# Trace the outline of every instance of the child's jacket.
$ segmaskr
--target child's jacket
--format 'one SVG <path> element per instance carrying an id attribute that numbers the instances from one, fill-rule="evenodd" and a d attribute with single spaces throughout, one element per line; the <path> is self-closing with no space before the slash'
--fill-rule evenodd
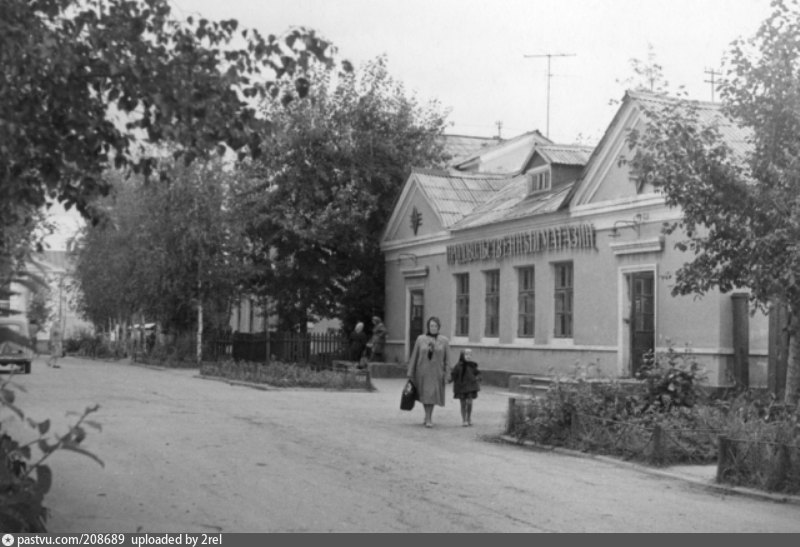
<path id="1" fill-rule="evenodd" d="M 453 390 L 454 396 L 471 392 L 476 392 L 480 390 L 480 374 L 477 363 L 470 361 L 464 361 L 457 364 L 453 369 L 451 373 L 451 377 L 453 381 Z"/>

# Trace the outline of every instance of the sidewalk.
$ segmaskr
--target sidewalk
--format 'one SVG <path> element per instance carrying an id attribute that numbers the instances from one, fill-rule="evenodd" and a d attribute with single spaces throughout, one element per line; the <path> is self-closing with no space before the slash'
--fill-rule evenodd
<path id="1" fill-rule="evenodd" d="M 649 466 L 616 458 L 557 447 L 543 445 L 523 440 L 522 445 L 575 457 L 588 458 L 603 461 L 621 467 L 625 467 L 649 474 L 683 481 L 693 485 L 714 490 L 732 495 L 739 495 L 781 503 L 788 503 L 800 506 L 800 496 L 777 493 L 772 493 L 756 489 L 717 483 L 716 479 L 717 471 L 717 464 L 699 465 L 678 465 L 661 468 Z M 514 437 L 502 434 L 501 439 L 510 444 L 520 444 Z"/>

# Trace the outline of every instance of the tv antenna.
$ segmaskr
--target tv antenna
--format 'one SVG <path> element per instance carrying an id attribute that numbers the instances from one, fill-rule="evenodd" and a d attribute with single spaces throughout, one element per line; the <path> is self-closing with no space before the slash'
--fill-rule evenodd
<path id="1" fill-rule="evenodd" d="M 718 72 L 713 69 L 706 69 L 703 73 L 710 75 L 710 80 L 704 80 L 705 83 L 711 84 L 711 102 L 714 102 L 715 98 L 715 91 L 717 83 L 715 77 L 721 75 L 721 72 Z"/>
<path id="2" fill-rule="evenodd" d="M 577 54 L 549 53 L 547 54 L 542 54 L 524 55 L 525 58 L 540 58 L 547 57 L 547 107 L 546 130 L 546 134 L 545 136 L 549 138 L 550 112 L 550 87 L 551 89 L 550 81 L 552 76 L 551 69 L 551 61 L 552 57 L 573 57 Z"/>

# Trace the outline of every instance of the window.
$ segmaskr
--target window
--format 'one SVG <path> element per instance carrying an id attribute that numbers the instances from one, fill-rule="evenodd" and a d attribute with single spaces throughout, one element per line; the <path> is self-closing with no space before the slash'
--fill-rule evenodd
<path id="1" fill-rule="evenodd" d="M 10 309 L 10 296 L 12 293 L 11 288 L 11 284 L 9 283 L 3 286 L 0 286 L 0 309 L 6 310 Z"/>
<path id="2" fill-rule="evenodd" d="M 465 273 L 463 274 L 456 274 L 456 307 L 455 336 L 469 336 L 469 274 Z"/>
<path id="3" fill-rule="evenodd" d="M 485 307 L 486 318 L 485 327 L 485 336 L 490 337 L 499 337 L 499 308 L 500 274 L 499 270 L 493 270 L 485 273 L 486 286 Z"/>
<path id="4" fill-rule="evenodd" d="M 535 297 L 534 282 L 535 278 L 534 267 L 526 267 L 518 270 L 518 329 L 517 333 L 518 337 L 533 337 L 535 326 Z"/>
<path id="5" fill-rule="evenodd" d="M 573 335 L 573 263 L 561 263 L 555 265 L 555 327 L 554 336 L 557 338 L 571 338 Z"/>
<path id="6" fill-rule="evenodd" d="M 538 192 L 548 190 L 551 188 L 551 183 L 550 170 L 548 169 L 540 172 L 530 174 L 529 187 L 530 193 Z"/>

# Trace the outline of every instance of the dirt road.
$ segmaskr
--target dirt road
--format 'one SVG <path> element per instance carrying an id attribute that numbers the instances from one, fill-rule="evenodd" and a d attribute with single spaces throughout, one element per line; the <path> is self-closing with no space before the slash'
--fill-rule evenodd
<path id="1" fill-rule="evenodd" d="M 35 419 L 53 418 L 60 432 L 71 419 L 64 414 L 98 403 L 102 406 L 94 418 L 103 424 L 102 433 L 91 432 L 84 445 L 105 461 L 105 468 L 80 455 L 61 451 L 51 458 L 56 482 L 45 503 L 52 510 L 47 530 L 55 532 L 557 532 L 800 532 L 800 507 L 731 496 L 602 462 L 485 441 L 503 430 L 507 399 L 497 388 L 485 387 L 475 405 L 473 428 L 462 428 L 456 400 L 448 399 L 446 408 L 436 408 L 433 429 L 422 428 L 422 410 L 399 411 L 400 379 L 375 380 L 378 391 L 372 393 L 299 390 L 262 391 L 196 378 L 196 371 L 159 370 L 123 364 L 65 358 L 60 369 L 48 369 L 42 361 L 35 361 L 32 375 L 17 378 L 28 391 L 19 395 L 19 404 Z"/>

